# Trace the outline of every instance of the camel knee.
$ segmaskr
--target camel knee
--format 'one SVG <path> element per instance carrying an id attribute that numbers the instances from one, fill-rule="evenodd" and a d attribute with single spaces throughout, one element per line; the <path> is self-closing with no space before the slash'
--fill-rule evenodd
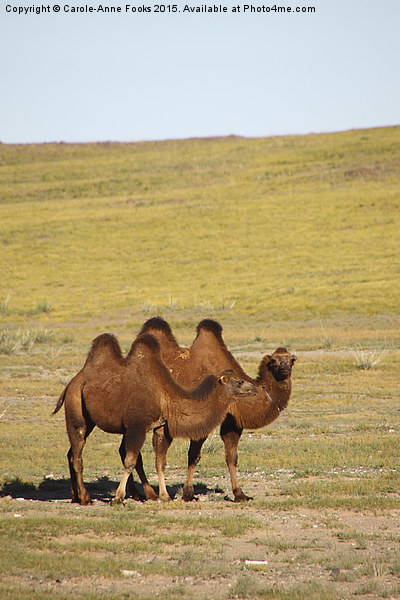
<path id="1" fill-rule="evenodd" d="M 166 455 L 167 452 L 172 442 L 172 438 L 169 436 L 168 432 L 163 429 L 165 428 L 161 428 L 153 431 L 152 443 L 154 451 L 159 455 Z"/>
<path id="2" fill-rule="evenodd" d="M 237 451 L 229 449 L 225 451 L 225 458 L 227 466 L 231 465 L 235 467 L 237 467 L 238 463 L 238 455 Z"/>
<path id="3" fill-rule="evenodd" d="M 81 457 L 72 456 L 72 463 L 74 470 L 78 473 L 82 472 L 83 470 L 83 461 Z"/>
<path id="4" fill-rule="evenodd" d="M 136 466 L 136 462 L 137 462 L 135 457 L 131 456 L 132 457 L 126 457 L 123 464 L 124 464 L 124 469 L 127 473 L 128 471 L 129 476 L 131 475 Z"/>
<path id="5" fill-rule="evenodd" d="M 67 454 L 67 456 L 68 462 L 70 466 L 70 471 L 71 469 L 76 473 L 82 473 L 83 469 L 83 461 L 81 455 L 81 450 L 78 454 L 75 449 L 74 451 L 71 447 Z"/>
<path id="6" fill-rule="evenodd" d="M 152 443 L 155 455 L 155 464 L 157 472 L 159 472 L 159 470 L 164 471 L 166 466 L 166 458 L 168 450 L 173 440 L 165 433 L 163 429 L 159 430 L 155 430 L 153 433 Z"/>

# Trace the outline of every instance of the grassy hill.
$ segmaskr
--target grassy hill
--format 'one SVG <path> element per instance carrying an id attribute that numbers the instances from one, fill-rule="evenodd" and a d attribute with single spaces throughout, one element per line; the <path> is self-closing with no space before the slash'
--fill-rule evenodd
<path id="1" fill-rule="evenodd" d="M 173 320 L 195 321 L 203 312 L 219 318 L 235 315 L 246 323 L 266 325 L 274 321 L 325 319 L 334 317 L 392 315 L 398 312 L 399 278 L 400 127 L 323 135 L 246 139 L 236 137 L 141 143 L 55 144 L 17 146 L 0 145 L 0 247 L 2 267 L 0 289 L 3 317 L 10 322 L 21 322 L 34 313 L 51 312 L 51 325 L 62 326 L 95 319 L 102 326 L 119 322 L 115 319 L 173 310 Z"/>

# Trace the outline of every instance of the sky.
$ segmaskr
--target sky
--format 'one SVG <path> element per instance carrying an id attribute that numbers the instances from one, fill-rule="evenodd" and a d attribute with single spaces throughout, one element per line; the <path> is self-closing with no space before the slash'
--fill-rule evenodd
<path id="1" fill-rule="evenodd" d="M 328 132 L 400 124 L 400 0 L 303 0 L 253 1 L 253 7 L 292 7 L 292 12 L 244 12 L 245 4 L 251 5 L 251 0 L 224 0 L 206 3 L 176 0 L 177 12 L 158 12 L 152 0 L 129 0 L 131 8 L 148 7 L 150 12 L 126 10 L 127 0 L 42 0 L 51 12 L 20 14 L 15 10 L 43 5 L 21 0 L 0 0 L 0 142 L 7 143 L 134 141 L 234 135 L 250 137 Z M 72 12 L 71 7 L 121 7 L 121 12 L 114 14 Z M 225 13 L 201 13 L 184 11 L 186 3 L 189 7 L 226 6 Z M 295 12 L 296 7 L 315 7 L 315 12 Z M 57 1 L 61 11 L 53 12 Z"/>

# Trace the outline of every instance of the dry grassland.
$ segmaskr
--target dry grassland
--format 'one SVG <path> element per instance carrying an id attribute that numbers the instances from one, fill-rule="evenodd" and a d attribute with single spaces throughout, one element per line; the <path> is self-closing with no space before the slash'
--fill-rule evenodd
<path id="1" fill-rule="evenodd" d="M 261 139 L 230 138 L 127 144 L 0 146 L 0 321 L 0 599 L 33 599 L 173 599 L 380 600 L 400 597 L 400 392 L 399 240 L 400 222 L 400 131 L 399 127 L 333 134 Z M 168 454 L 167 485 L 175 500 L 167 504 L 128 501 L 121 507 L 111 502 L 121 474 L 118 437 L 95 430 L 84 452 L 84 476 L 95 503 L 90 507 L 71 505 L 66 455 L 68 444 L 62 413 L 50 416 L 62 388 L 84 362 L 91 340 L 102 331 L 114 332 L 126 352 L 144 320 L 159 313 L 169 321 L 181 345 L 191 344 L 197 323 L 206 316 L 222 322 L 226 344 L 250 375 L 256 374 L 260 358 L 282 344 L 297 354 L 290 408 L 265 429 L 244 432 L 238 449 L 241 487 L 255 499 L 244 505 L 234 504 L 218 430 L 207 440 L 195 477 L 197 501 L 186 505 L 180 498 L 186 467 L 188 442 L 175 440 Z M 142 452 L 151 484 L 157 484 L 150 435 Z"/>

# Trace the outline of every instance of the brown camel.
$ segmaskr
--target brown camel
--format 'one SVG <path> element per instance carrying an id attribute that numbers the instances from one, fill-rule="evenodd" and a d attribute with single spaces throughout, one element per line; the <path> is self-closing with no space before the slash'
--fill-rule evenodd
<path id="1" fill-rule="evenodd" d="M 296 356 L 292 355 L 284 348 L 277 348 L 273 354 L 264 356 L 260 364 L 257 379 L 249 377 L 229 351 L 222 337 L 222 326 L 217 322 L 207 319 L 200 322 L 197 327 L 197 335 L 190 349 L 179 347 L 168 323 L 158 316 L 147 321 L 143 326 L 140 333 L 150 333 L 156 337 L 160 343 L 163 360 L 177 382 L 184 387 L 194 385 L 208 374 L 217 372 L 223 369 L 231 369 L 238 376 L 254 384 L 258 391 L 257 396 L 249 401 L 245 400 L 230 407 L 229 411 L 221 425 L 220 434 L 225 446 L 225 457 L 230 475 L 235 502 L 249 500 L 240 487 L 237 476 L 238 444 L 244 428 L 254 429 L 263 427 L 274 421 L 287 406 L 290 398 L 292 385 L 291 375 Z M 188 474 L 183 490 L 183 498 L 188 501 L 194 498 L 193 478 L 195 468 L 200 459 L 202 446 L 206 438 L 199 440 L 191 440 L 188 456 Z M 171 432 L 165 431 L 164 447 L 168 447 L 172 440 Z M 144 474 L 138 471 L 142 481 L 146 481 Z"/>
<path id="2" fill-rule="evenodd" d="M 124 435 L 119 451 L 125 468 L 114 500 L 121 503 L 125 497 L 127 480 L 136 464 L 147 432 L 152 429 L 162 428 L 173 437 L 200 439 L 206 436 L 223 420 L 231 403 L 241 398 L 257 393 L 255 386 L 226 370 L 217 377 L 209 374 L 194 391 L 187 391 L 177 384 L 162 361 L 159 343 L 153 336 L 146 334 L 139 336 L 132 345 L 128 355 L 124 358 L 117 340 L 112 334 L 102 334 L 94 340 L 83 367 L 66 387 L 59 398 L 53 414 L 57 413 L 64 403 L 67 431 L 71 445 L 68 454 L 71 479 L 72 501 L 87 505 L 91 500 L 83 482 L 82 452 L 87 438 L 96 425 L 106 432 Z M 165 484 L 164 474 L 167 446 L 155 434 L 154 443 L 160 497 L 164 500 L 170 499 Z M 155 492 L 146 481 L 143 486 L 147 499 L 157 499 Z"/>

